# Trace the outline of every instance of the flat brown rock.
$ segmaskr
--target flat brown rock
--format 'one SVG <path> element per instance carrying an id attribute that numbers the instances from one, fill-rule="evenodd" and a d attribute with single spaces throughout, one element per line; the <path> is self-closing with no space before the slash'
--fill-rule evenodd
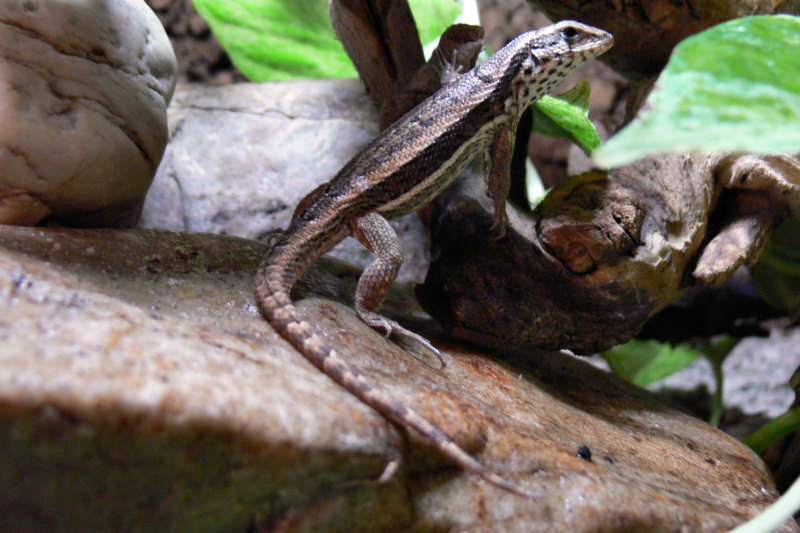
<path id="1" fill-rule="evenodd" d="M 443 348 L 446 365 L 414 357 L 359 322 L 347 306 L 317 298 L 300 304 L 327 337 L 370 378 L 441 426 L 480 460 L 510 480 L 546 495 L 540 500 L 521 499 L 460 471 L 411 434 L 400 474 L 383 486 L 374 482 L 400 441 L 396 429 L 319 373 L 271 330 L 256 310 L 251 278 L 264 247 L 251 241 L 227 237 L 148 231 L 30 229 L 0 226 L 0 456 L 0 531 L 340 531 L 725 531 L 759 512 L 777 497 L 764 464 L 743 444 L 633 387 L 568 355 L 546 352 L 502 353 L 502 361 L 433 338 Z M 327 264 L 313 272 L 304 289 L 333 295 L 351 290 L 352 272 Z M 393 307 L 407 309 L 404 292 L 397 292 Z M 798 531 L 789 522 L 780 531 Z"/>

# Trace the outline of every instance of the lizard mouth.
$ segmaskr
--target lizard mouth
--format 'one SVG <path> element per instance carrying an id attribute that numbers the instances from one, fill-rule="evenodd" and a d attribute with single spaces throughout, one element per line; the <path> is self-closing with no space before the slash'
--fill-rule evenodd
<path id="1" fill-rule="evenodd" d="M 596 54 L 599 55 L 604 53 L 613 47 L 614 42 L 614 38 L 612 34 L 608 32 L 603 31 L 602 39 L 599 44 L 596 45 Z"/>

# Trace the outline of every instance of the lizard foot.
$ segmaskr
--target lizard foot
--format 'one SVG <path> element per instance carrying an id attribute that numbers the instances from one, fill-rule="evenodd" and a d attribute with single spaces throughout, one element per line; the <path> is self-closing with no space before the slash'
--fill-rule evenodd
<path id="1" fill-rule="evenodd" d="M 275 229 L 267 232 L 259 236 L 257 240 L 266 244 L 270 252 L 284 234 L 285 232 L 279 229 Z"/>
<path id="2" fill-rule="evenodd" d="M 404 327 L 397 322 L 389 319 L 377 313 L 361 309 L 358 313 L 360 318 L 367 324 L 376 329 L 383 329 L 387 338 L 393 335 L 395 335 L 418 344 L 437 357 L 442 369 L 446 364 L 439 350 L 429 341 L 424 337 Z"/>
<path id="3" fill-rule="evenodd" d="M 389 449 L 387 453 L 388 459 L 383 471 L 377 481 L 377 483 L 382 484 L 389 482 L 396 474 L 403 462 L 403 450 L 407 448 L 407 435 L 404 428 L 395 422 L 389 421 L 390 424 L 394 426 L 394 431 L 390 431 L 389 437 L 390 443 Z"/>
<path id="4" fill-rule="evenodd" d="M 507 217 L 504 213 L 501 217 L 497 217 L 494 222 L 490 228 L 492 235 L 490 239 L 492 243 L 496 243 L 504 238 L 506 234 Z"/>
<path id="5" fill-rule="evenodd" d="M 393 459 L 387 463 L 383 471 L 377 481 L 378 484 L 383 484 L 389 482 L 395 475 L 398 470 L 401 463 L 400 459 Z"/>

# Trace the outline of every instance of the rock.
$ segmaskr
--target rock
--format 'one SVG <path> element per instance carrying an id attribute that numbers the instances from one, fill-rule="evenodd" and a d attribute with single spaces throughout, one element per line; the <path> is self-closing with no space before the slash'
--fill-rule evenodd
<path id="1" fill-rule="evenodd" d="M 175 85 L 176 59 L 163 27 L 143 0 L 75 0 L 67 2 L 48 2 L 40 0 L 14 0 L 0 4 L 0 141 L 0 223 L 34 224 L 49 214 L 74 225 L 131 225 L 138 219 L 142 201 L 163 153 L 167 137 L 165 110 Z"/>
<path id="2" fill-rule="evenodd" d="M 171 529 L 199 531 L 297 530 L 338 531 L 458 530 L 463 531 L 724 531 L 756 514 L 778 496 L 763 464 L 745 445 L 581 360 L 558 353 L 500 353 L 504 361 L 444 341 L 422 328 L 442 349 L 446 366 L 413 357 L 360 322 L 348 306 L 314 297 L 299 303 L 318 329 L 368 376 L 450 433 L 477 458 L 506 477 L 546 495 L 538 501 L 517 498 L 453 467 L 413 434 L 409 438 L 404 469 L 386 485 L 374 483 L 399 439 L 394 427 L 332 383 L 275 334 L 261 318 L 253 301 L 252 274 L 265 246 L 228 236 L 178 234 L 151 230 L 70 230 L 3 227 L 0 233 L 0 437 L 0 531 L 161 531 Z M 325 262 L 307 277 L 301 293 L 351 294 L 354 272 Z M 391 296 L 389 310 L 402 317 L 409 307 L 407 289 Z M 779 531 L 799 531 L 789 521 Z"/>
<path id="3" fill-rule="evenodd" d="M 377 115 L 359 80 L 312 80 L 274 83 L 245 83 L 223 86 L 179 86 L 169 109 L 170 141 L 144 205 L 140 226 L 176 231 L 207 232 L 262 239 L 271 231 L 286 227 L 299 200 L 318 185 L 331 179 L 341 167 L 378 133 Z M 401 281 L 422 281 L 428 262 L 427 232 L 414 213 L 391 221 L 402 240 L 405 261 L 399 275 Z M 347 239 L 333 254 L 352 264 L 365 266 L 373 256 L 355 240 Z"/>
<path id="4" fill-rule="evenodd" d="M 794 372 L 800 365 L 800 329 L 794 328 L 786 330 L 774 329 L 768 338 L 749 337 L 741 340 L 726 358 L 723 364 L 724 385 L 723 390 L 723 404 L 729 408 L 737 408 L 744 414 L 773 418 L 782 414 L 792 405 L 795 395 L 788 381 Z M 709 391 L 715 391 L 714 377 L 709 361 L 701 359 L 648 388 L 655 391 L 688 390 L 703 388 Z"/>

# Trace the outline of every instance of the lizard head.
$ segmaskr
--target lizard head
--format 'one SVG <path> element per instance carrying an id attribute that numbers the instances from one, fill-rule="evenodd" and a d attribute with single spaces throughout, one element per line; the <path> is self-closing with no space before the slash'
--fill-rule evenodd
<path id="1" fill-rule="evenodd" d="M 478 68 L 483 68 L 487 63 L 494 62 L 493 66 L 511 86 L 511 97 L 507 103 L 521 111 L 534 101 L 549 92 L 584 62 L 600 55 L 609 49 L 613 43 L 613 38 L 610 33 L 594 27 L 574 21 L 566 20 L 540 29 L 523 33 L 509 43 Z"/>

